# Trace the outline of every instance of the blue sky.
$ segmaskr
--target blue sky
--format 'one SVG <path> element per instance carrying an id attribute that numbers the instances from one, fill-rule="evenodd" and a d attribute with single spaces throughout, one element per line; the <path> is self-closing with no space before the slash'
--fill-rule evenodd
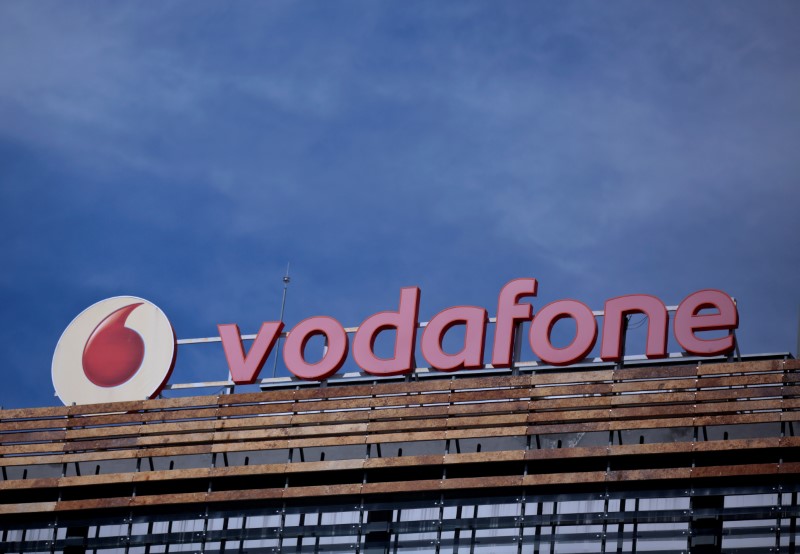
<path id="1" fill-rule="evenodd" d="M 744 353 L 795 351 L 800 301 L 800 116 L 800 4 L 777 0 L 769 2 L 236 2 L 0 2 L 0 294 L 0 368 L 7 383 L 0 391 L 3 407 L 56 405 L 50 378 L 51 354 L 64 327 L 85 307 L 109 295 L 142 295 L 165 309 L 180 338 L 215 335 L 217 323 L 237 323 L 248 333 L 280 312 L 281 276 L 289 260 L 293 277 L 286 310 L 287 326 L 311 315 L 330 315 L 350 326 L 379 310 L 395 309 L 401 286 L 422 287 L 421 318 L 458 303 L 485 306 L 493 316 L 499 287 L 514 277 L 539 279 L 537 306 L 561 298 L 576 298 L 599 310 L 606 298 L 629 293 L 651 293 L 674 305 L 698 288 L 720 288 L 740 301 L 740 344 Z M 226 368 L 218 348 L 181 349 L 173 382 L 225 378 Z"/>

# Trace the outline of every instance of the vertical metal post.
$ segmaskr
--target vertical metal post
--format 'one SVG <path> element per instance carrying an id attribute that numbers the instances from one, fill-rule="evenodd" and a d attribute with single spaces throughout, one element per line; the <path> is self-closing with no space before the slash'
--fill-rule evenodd
<path id="1" fill-rule="evenodd" d="M 228 536 L 225 532 L 229 527 L 229 515 L 224 515 L 222 519 L 222 537 L 220 543 L 219 552 L 225 552 L 227 544 L 229 541 Z"/>
<path id="2" fill-rule="evenodd" d="M 777 495 L 777 506 L 775 526 L 775 535 L 774 552 L 780 552 L 781 542 L 781 521 L 784 509 L 783 506 L 783 491 L 782 486 L 779 485 Z M 782 464 L 782 459 L 778 465 Z"/>
<path id="3" fill-rule="evenodd" d="M 279 513 L 279 525 L 278 530 L 277 544 L 278 552 L 284 552 L 284 547 L 283 543 L 286 524 L 286 501 L 284 500 L 281 505 L 281 509 Z M 289 480 L 287 475 L 285 483 L 285 488 L 289 488 Z"/>
<path id="4" fill-rule="evenodd" d="M 133 515 L 134 517 L 133 511 L 129 511 L 127 515 L 126 535 L 124 538 L 125 544 L 124 549 L 124 553 L 127 554 L 130 552 L 130 542 L 132 534 L 133 520 Z"/>
<path id="5" fill-rule="evenodd" d="M 290 282 L 289 271 L 289 263 L 287 263 L 286 274 L 282 279 L 284 284 L 282 298 L 281 309 L 280 314 L 279 321 L 283 322 L 284 315 L 287 292 L 288 286 Z M 275 355 L 273 367 L 272 377 L 275 378 L 276 376 L 279 350 L 281 337 L 279 336 L 277 340 L 275 351 Z"/>
<path id="6" fill-rule="evenodd" d="M 517 554 L 524 554 L 523 546 L 525 535 L 525 521 L 526 515 L 527 495 L 524 486 L 521 491 L 521 495 L 519 501 L 520 507 L 519 514 L 518 537 Z M 526 437 L 526 442 L 525 449 L 526 453 L 531 449 L 532 435 L 528 434 Z M 528 474 L 528 462 L 523 463 L 523 471 L 522 475 L 524 483 L 525 478 Z"/>
<path id="7" fill-rule="evenodd" d="M 798 309 L 798 322 L 797 341 L 795 355 L 796 358 L 800 358 L 800 306 Z"/>
<path id="8" fill-rule="evenodd" d="M 239 528 L 240 532 L 238 536 L 239 543 L 238 548 L 238 553 L 242 554 L 245 552 L 244 548 L 244 544 L 245 538 L 244 540 L 245 531 L 247 527 L 247 516 L 243 514 L 241 519 L 241 523 Z"/>
<path id="9" fill-rule="evenodd" d="M 170 536 L 174 529 L 174 521 L 171 516 L 167 524 L 167 536 Z M 168 538 L 164 545 L 164 552 L 168 554 L 170 551 L 170 543 Z M 98 527 L 98 536 L 99 534 L 99 525 Z"/>
<path id="10" fill-rule="evenodd" d="M 634 502 L 634 510 L 633 508 L 634 515 L 632 531 L 631 551 L 635 554 L 637 551 L 638 529 L 638 518 L 640 503 L 640 499 L 637 495 Z"/>
<path id="11" fill-rule="evenodd" d="M 521 321 L 514 326 L 513 339 L 514 343 L 512 352 L 511 369 L 512 375 L 516 376 L 519 375 L 519 368 L 518 364 L 521 360 L 521 352 L 523 340 L 523 325 Z"/>
<path id="12" fill-rule="evenodd" d="M 519 501 L 519 513 L 518 517 L 519 521 L 517 538 L 518 542 L 517 547 L 517 554 L 523 554 L 524 550 L 523 549 L 525 527 L 526 507 L 527 497 L 524 489 L 523 488 Z M 523 479 L 527 472 L 527 464 L 525 464 L 525 468 L 523 472 Z"/>
<path id="13" fill-rule="evenodd" d="M 627 333 L 631 316 L 627 315 L 622 320 L 623 324 L 621 340 L 621 346 L 620 359 L 616 366 L 617 369 L 622 368 L 624 365 L 625 352 L 626 348 L 627 337 Z"/>
<path id="14" fill-rule="evenodd" d="M 734 352 L 731 354 L 735 355 L 735 360 L 739 362 L 742 361 L 740 349 L 737 336 L 736 335 L 735 329 L 731 331 L 733 339 L 734 345 Z M 733 298 L 734 305 L 738 312 L 738 304 L 737 299 Z"/>
<path id="15" fill-rule="evenodd" d="M 459 544 L 461 532 L 461 526 L 457 525 L 454 531 L 453 542 L 453 547 L 452 554 L 458 554 L 459 550 Z M 455 519 L 460 523 L 460 521 L 462 518 L 462 504 L 458 502 L 456 509 Z"/>
<path id="16" fill-rule="evenodd" d="M 317 531 L 314 534 L 315 539 L 314 543 L 313 554 L 319 554 L 320 550 L 320 544 L 321 536 Z M 322 511 L 319 507 L 316 515 L 316 519 L 317 525 L 321 525 L 321 521 Z"/>
<path id="17" fill-rule="evenodd" d="M 51 530 L 52 534 L 49 539 L 49 543 L 50 547 L 49 550 L 50 554 L 55 554 L 55 550 L 56 542 L 58 534 L 58 517 L 57 517 L 49 523 L 48 522 L 48 526 Z M 0 537 L 2 537 L 2 533 L 0 533 Z"/>
<path id="18" fill-rule="evenodd" d="M 789 554 L 796 554 L 797 521 L 796 513 L 796 509 L 798 505 L 798 499 L 797 492 L 793 492 L 791 498 L 791 507 L 793 508 L 792 515 L 790 519 L 789 534 L 790 539 L 789 542 Z"/>
<path id="19" fill-rule="evenodd" d="M 609 508 L 609 489 L 606 487 L 604 495 L 603 521 L 602 526 L 601 549 L 601 553 L 606 553 L 607 551 L 608 518 Z M 611 471 L 610 470 L 610 461 L 607 465 L 607 472 Z"/>
<path id="20" fill-rule="evenodd" d="M 148 521 L 147 526 L 146 535 L 149 537 L 153 535 L 153 521 L 152 519 Z M 151 541 L 148 537 L 148 540 L 145 545 L 144 550 L 144 554 L 151 554 Z"/>
<path id="21" fill-rule="evenodd" d="M 442 530 L 444 515 L 444 493 L 440 493 L 439 502 L 438 518 L 436 524 L 436 542 L 434 550 L 435 554 L 441 554 Z M 442 480 L 445 481 L 447 476 L 446 475 L 446 466 L 444 466 Z"/>
<path id="22" fill-rule="evenodd" d="M 535 525 L 534 537 L 533 542 L 533 554 L 540 554 L 540 546 L 542 533 L 542 529 L 543 523 L 542 524 L 543 508 L 543 501 L 541 498 L 537 498 L 536 504 L 537 504 L 536 512 L 537 518 Z"/>
<path id="23" fill-rule="evenodd" d="M 617 542 L 616 553 L 620 554 L 623 552 L 623 541 L 625 521 L 624 514 L 626 510 L 626 498 L 623 496 L 620 500 L 620 506 L 619 511 L 623 517 L 621 517 L 617 526 Z"/>
<path id="24" fill-rule="evenodd" d="M 478 518 L 478 514 L 480 506 L 477 502 L 472 506 L 473 510 L 472 524 L 470 526 L 470 547 L 469 554 L 475 554 L 476 540 L 476 535 L 479 524 Z"/>

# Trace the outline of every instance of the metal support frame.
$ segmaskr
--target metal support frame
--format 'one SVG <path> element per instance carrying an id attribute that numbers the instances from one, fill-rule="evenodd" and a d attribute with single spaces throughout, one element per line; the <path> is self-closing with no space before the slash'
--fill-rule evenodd
<path id="1" fill-rule="evenodd" d="M 556 368 L 535 360 L 527 361 L 521 360 L 521 334 L 522 326 L 518 324 L 514 334 L 514 344 L 511 368 L 496 368 L 490 364 L 485 364 L 482 368 L 466 370 L 443 374 L 428 367 L 418 366 L 409 374 L 396 377 L 378 377 L 361 372 L 351 372 L 319 382 L 301 380 L 293 376 L 276 378 L 274 366 L 272 378 L 261 379 L 254 384 L 263 390 L 285 388 L 289 386 L 325 386 L 329 384 L 338 384 L 371 382 L 373 383 L 398 380 L 406 381 L 433 378 L 458 378 L 463 376 L 474 377 L 485 375 L 519 374 L 550 370 Z M 734 351 L 730 357 L 720 356 L 711 358 L 691 356 L 684 352 L 669 353 L 666 359 L 649 360 L 643 355 L 624 356 L 624 344 L 626 333 L 623 333 L 623 356 L 619 363 L 610 365 L 617 367 L 659 364 L 704 362 L 760 359 L 764 356 L 742 356 L 735 332 L 733 332 L 734 342 Z M 209 388 L 220 388 L 222 393 L 235 393 L 235 384 L 230 380 L 168 384 L 164 390 L 180 391 Z M 606 366 L 610 364 L 596 357 L 585 359 L 571 366 L 573 368 L 596 368 Z M 179 339 L 176 344 L 183 345 L 212 343 L 222 341 L 218 336 L 192 339 Z M 242 340 L 255 340 L 256 334 L 242 334 Z M 668 314 L 672 314 L 678 309 L 677 305 L 666 306 Z M 603 309 L 591 312 L 597 317 L 605 316 Z M 345 328 L 345 333 L 354 334 L 358 327 Z M 289 335 L 287 331 L 278 336 L 277 342 Z M 422 329 L 427 326 L 428 322 L 420 322 L 417 329 Z M 496 323 L 496 318 L 489 318 L 489 324 Z M 792 358 L 791 353 L 781 353 L 788 358 Z M 287 284 L 284 289 L 283 303 L 285 298 Z M 288 266 L 287 274 L 284 278 L 285 283 L 288 278 Z M 282 305 L 281 316 L 282 321 L 284 305 Z M 627 317 L 624 322 L 627 331 Z M 276 365 L 278 355 L 274 359 Z"/>

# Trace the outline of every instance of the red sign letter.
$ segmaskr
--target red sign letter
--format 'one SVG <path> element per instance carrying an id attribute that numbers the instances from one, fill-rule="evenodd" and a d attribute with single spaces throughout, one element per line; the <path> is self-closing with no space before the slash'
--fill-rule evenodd
<path id="1" fill-rule="evenodd" d="M 483 366 L 485 328 L 488 318 L 486 310 L 482 308 L 471 306 L 460 306 L 446 309 L 435 316 L 427 325 L 422 336 L 422 353 L 425 359 L 437 370 L 444 371 L 479 368 Z M 465 324 L 464 346 L 460 351 L 454 354 L 449 354 L 443 351 L 442 346 L 443 337 L 452 326 Z"/>
<path id="2" fill-rule="evenodd" d="M 644 313 L 648 318 L 647 329 L 646 355 L 649 359 L 666 357 L 668 316 L 664 303 L 655 296 L 638 294 L 623 296 L 607 300 L 605 304 L 603 327 L 603 332 L 600 357 L 605 361 L 618 361 L 622 358 L 623 316 L 633 313 Z"/>
<path id="3" fill-rule="evenodd" d="M 386 311 L 375 314 L 366 319 L 361 325 L 355 335 L 353 346 L 353 354 L 356 364 L 366 372 L 375 375 L 395 375 L 407 373 L 414 369 L 414 355 L 420 293 L 419 287 L 409 287 L 401 289 L 399 308 L 397 312 Z M 396 329 L 396 340 L 394 352 L 394 356 L 386 359 L 377 357 L 374 352 L 374 343 L 381 330 Z"/>
<path id="4" fill-rule="evenodd" d="M 722 338 L 708 339 L 703 339 L 696 336 L 696 331 L 713 330 L 725 330 L 732 331 L 738 327 L 738 313 L 735 303 L 726 293 L 718 290 L 708 289 L 693 293 L 681 302 L 675 314 L 674 331 L 676 338 L 681 346 L 688 352 L 695 355 L 710 356 L 729 353 L 734 347 L 734 341 L 732 333 Z M 707 308 L 715 309 L 718 313 L 702 315 L 698 313 L 703 309 Z"/>
<path id="5" fill-rule="evenodd" d="M 298 377 L 305 380 L 323 380 L 336 373 L 344 363 L 347 355 L 348 347 L 347 335 L 341 324 L 333 318 L 321 316 L 304 319 L 290 331 L 284 344 L 284 360 L 289 371 Z M 327 348 L 323 357 L 319 362 L 312 364 L 306 362 L 304 355 L 305 347 L 309 339 L 318 334 L 325 335 L 327 343 Z"/>
<path id="6" fill-rule="evenodd" d="M 597 324 L 591 309 L 583 303 L 573 300 L 561 300 L 549 304 L 542 308 L 532 321 L 530 332 L 530 343 L 533 350 L 544 362 L 557 366 L 565 366 L 582 360 L 593 349 L 597 335 Z M 563 348 L 552 347 L 550 336 L 553 326 L 560 320 L 568 317 L 574 319 L 576 323 L 576 332 L 573 341 L 567 346 Z"/>
<path id="7" fill-rule="evenodd" d="M 492 365 L 496 367 L 509 367 L 511 363 L 515 326 L 518 321 L 531 320 L 533 307 L 529 304 L 518 304 L 519 299 L 524 296 L 535 296 L 537 291 L 537 280 L 532 278 L 514 279 L 503 287 L 499 295 L 492 358 Z"/>
<path id="8" fill-rule="evenodd" d="M 217 326 L 233 382 L 237 384 L 251 384 L 255 381 L 275 343 L 283 327 L 283 322 L 264 322 L 251 347 L 249 353 L 245 356 L 239 328 L 237 324 L 223 324 Z"/>

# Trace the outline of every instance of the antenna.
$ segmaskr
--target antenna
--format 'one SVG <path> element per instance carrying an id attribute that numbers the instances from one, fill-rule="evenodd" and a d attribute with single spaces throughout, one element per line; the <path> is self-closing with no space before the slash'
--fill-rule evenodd
<path id="1" fill-rule="evenodd" d="M 286 272 L 282 280 L 284 284 L 280 314 L 279 321 L 283 321 L 288 286 L 291 280 L 289 274 L 289 270 L 290 264 L 287 262 Z M 279 335 L 276 345 L 274 362 L 272 376 L 274 379 L 276 376 L 277 366 L 279 353 L 280 339 Z"/>

